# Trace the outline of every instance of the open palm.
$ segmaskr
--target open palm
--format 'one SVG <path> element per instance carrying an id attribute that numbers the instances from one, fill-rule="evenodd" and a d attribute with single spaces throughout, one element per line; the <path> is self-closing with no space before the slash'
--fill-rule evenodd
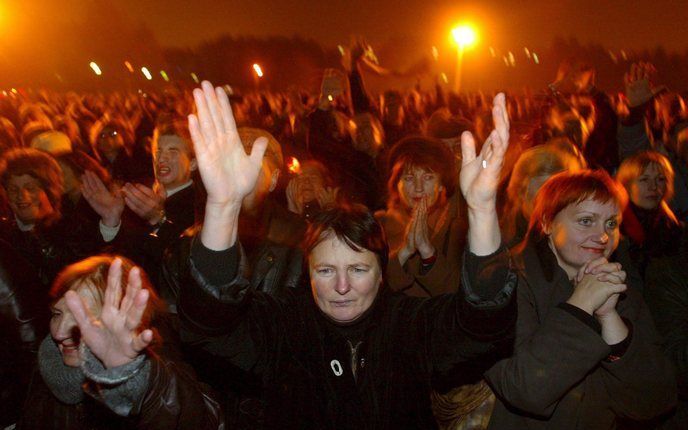
<path id="1" fill-rule="evenodd" d="M 111 265 L 108 272 L 108 278 L 101 315 L 97 317 L 93 315 L 77 293 L 69 290 L 65 295 L 67 305 L 78 324 L 82 339 L 91 351 L 103 364 L 107 368 L 122 366 L 132 361 L 149 345 L 153 338 L 151 329 L 139 330 L 150 292 L 142 288 L 141 276 L 138 267 L 130 270 L 124 298 L 122 298 L 121 278 L 122 274 L 122 260 L 116 259 Z"/>
<path id="2" fill-rule="evenodd" d="M 504 93 L 498 93 L 494 99 L 492 113 L 495 128 L 488 137 L 482 147 L 480 154 L 476 156 L 475 140 L 472 134 L 467 131 L 461 135 L 462 165 L 460 175 L 460 184 L 462 193 L 470 209 L 481 211 L 491 211 L 495 209 L 497 190 L 500 178 L 500 173 L 509 141 L 509 121 L 506 106 L 506 102 Z"/>
<path id="3" fill-rule="evenodd" d="M 264 137 L 258 138 L 253 145 L 251 154 L 247 155 L 240 139 L 227 95 L 222 88 L 213 88 L 209 82 L 203 81 L 201 89 L 195 89 L 193 94 L 198 114 L 189 116 L 189 128 L 194 146 L 200 174 L 207 192 L 207 204 L 225 205 L 238 203 L 254 189 L 261 167 L 262 159 L 268 143 Z"/>

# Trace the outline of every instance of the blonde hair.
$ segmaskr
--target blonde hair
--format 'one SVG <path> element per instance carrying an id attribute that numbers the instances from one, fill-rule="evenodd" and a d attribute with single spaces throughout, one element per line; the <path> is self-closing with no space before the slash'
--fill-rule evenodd
<path id="1" fill-rule="evenodd" d="M 122 256 L 108 255 L 100 255 L 90 257 L 68 266 L 60 272 L 53 283 L 50 293 L 51 299 L 55 302 L 62 298 L 67 291 L 86 289 L 91 293 L 101 311 L 108 279 L 108 270 L 117 257 L 122 261 L 122 275 L 120 283 L 121 297 L 125 295 L 129 274 L 135 265 L 132 261 Z M 142 288 L 149 291 L 149 299 L 142 320 L 142 327 L 150 327 L 151 321 L 157 313 L 164 310 L 163 302 L 153 288 L 145 273 L 141 269 Z"/>
<path id="2" fill-rule="evenodd" d="M 562 150 L 560 144 L 546 144 L 532 147 L 522 153 L 516 162 L 506 190 L 507 201 L 504 210 L 503 218 L 504 224 L 503 229 L 505 237 L 510 240 L 516 235 L 516 221 L 521 211 L 521 203 L 525 197 L 530 181 L 534 178 L 541 176 L 552 176 L 563 171 L 576 172 L 585 168 L 583 162 L 571 152 Z"/>

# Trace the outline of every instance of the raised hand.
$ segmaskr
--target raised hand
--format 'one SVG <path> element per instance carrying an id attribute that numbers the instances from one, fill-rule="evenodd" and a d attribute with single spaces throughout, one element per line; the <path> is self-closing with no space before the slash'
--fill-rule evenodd
<path id="1" fill-rule="evenodd" d="M 656 74 L 656 69 L 652 64 L 640 62 L 632 64 L 629 71 L 624 75 L 624 79 L 626 96 L 630 107 L 635 107 L 640 106 L 648 102 L 652 99 L 654 93 L 653 89 L 654 85 L 653 81 Z"/>
<path id="2" fill-rule="evenodd" d="M 303 205 L 300 198 L 300 194 L 298 191 L 298 178 L 294 178 L 290 179 L 286 189 L 286 194 L 288 206 L 289 211 L 301 215 L 303 212 Z"/>
<path id="3" fill-rule="evenodd" d="M 101 216 L 103 224 L 110 227 L 116 227 L 120 222 L 122 213 L 124 209 L 124 201 L 118 190 L 114 192 L 110 192 L 98 176 L 94 173 L 90 171 L 86 171 L 82 177 L 82 194 L 86 200 L 96 213 Z"/>
<path id="4" fill-rule="evenodd" d="M 130 270 L 125 294 L 123 298 L 121 285 L 122 271 L 122 261 L 116 258 L 109 268 L 107 283 L 101 315 L 97 317 L 93 315 L 77 293 L 69 290 L 65 295 L 67 306 L 74 316 L 81 333 L 81 338 L 92 352 L 103 364 L 107 368 L 122 366 L 134 360 L 153 340 L 153 333 L 150 329 L 140 330 L 141 321 L 149 298 L 149 291 L 142 288 L 141 276 L 138 267 Z"/>
<path id="5" fill-rule="evenodd" d="M 327 209 L 336 206 L 337 196 L 339 192 L 339 187 L 323 187 L 316 191 L 316 198 L 319 204 L 322 209 Z"/>
<path id="6" fill-rule="evenodd" d="M 496 200 L 497 190 L 500 178 L 500 174 L 509 140 L 509 120 L 506 108 L 506 101 L 503 93 L 499 93 L 494 99 L 492 114 L 495 128 L 490 134 L 482 147 L 480 154 L 476 156 L 475 140 L 472 134 L 467 131 L 461 135 L 462 165 L 460 175 L 460 182 L 461 190 L 470 210 L 485 212 L 494 212 L 496 208 Z"/>
<path id="7" fill-rule="evenodd" d="M 208 81 L 204 81 L 201 88 L 193 91 L 197 114 L 188 115 L 189 126 L 200 174 L 207 192 L 207 206 L 240 205 L 243 198 L 254 189 L 261 167 L 263 156 L 268 144 L 267 139 L 260 137 L 253 144 L 251 154 L 247 155 L 240 139 L 227 95 L 221 87 L 214 89 Z"/>
<path id="8" fill-rule="evenodd" d="M 157 192 L 152 189 L 141 184 L 136 184 L 126 183 L 122 189 L 124 196 L 124 200 L 126 204 L 132 211 L 152 225 L 158 224 L 164 215 L 164 203 L 166 198 L 164 190 L 161 186 Z"/>

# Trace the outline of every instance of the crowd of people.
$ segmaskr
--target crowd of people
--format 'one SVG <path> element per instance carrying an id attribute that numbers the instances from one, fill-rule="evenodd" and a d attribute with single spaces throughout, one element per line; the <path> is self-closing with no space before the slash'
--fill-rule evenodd
<path id="1" fill-rule="evenodd" d="M 688 418 L 688 258 L 684 223 L 688 220 L 688 111 L 682 96 L 657 83 L 651 64 L 634 63 L 624 78 L 626 93 L 608 95 L 595 86 L 595 71 L 581 61 L 563 64 L 554 82 L 541 92 L 519 94 L 447 93 L 440 87 L 370 94 L 365 86 L 366 46 L 356 42 L 342 70 L 325 70 L 319 95 L 299 91 L 235 93 L 230 87 L 214 87 L 207 81 L 192 92 L 171 88 L 163 92 L 92 94 L 23 91 L 0 98 L 0 306 L 2 326 L 0 427 L 21 429 L 180 428 L 290 428 L 595 429 L 684 428 Z"/>

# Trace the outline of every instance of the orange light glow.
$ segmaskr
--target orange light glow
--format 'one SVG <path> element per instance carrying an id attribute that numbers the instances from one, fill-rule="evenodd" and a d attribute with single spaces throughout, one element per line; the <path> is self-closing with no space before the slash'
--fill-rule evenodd
<path id="1" fill-rule="evenodd" d="M 297 158 L 294 157 L 290 157 L 290 160 L 287 166 L 290 173 L 298 175 L 301 174 L 301 168 L 300 163 Z"/>
<path id="2" fill-rule="evenodd" d="M 125 61 L 124 63 L 126 68 L 127 68 L 130 73 L 132 73 L 134 72 L 134 68 L 133 67 L 129 61 Z"/>
<path id="3" fill-rule="evenodd" d="M 467 47 L 471 46 L 476 43 L 477 37 L 477 33 L 473 27 L 469 25 L 461 25 L 452 29 L 451 33 L 454 40 L 456 44 L 460 47 Z"/>

